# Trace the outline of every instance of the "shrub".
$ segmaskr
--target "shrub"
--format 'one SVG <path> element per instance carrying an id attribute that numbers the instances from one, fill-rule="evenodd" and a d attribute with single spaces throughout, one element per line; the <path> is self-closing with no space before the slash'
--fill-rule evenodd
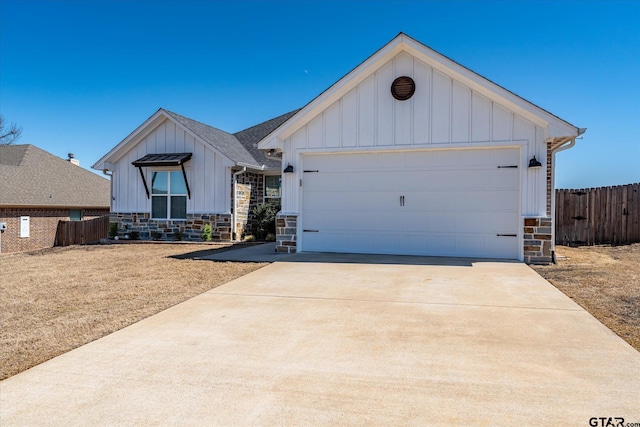
<path id="1" fill-rule="evenodd" d="M 109 237 L 111 238 L 115 238 L 118 234 L 118 223 L 116 222 L 111 222 L 109 225 Z"/>
<path id="2" fill-rule="evenodd" d="M 181 241 L 183 237 L 183 232 L 180 230 L 178 230 L 174 232 L 173 236 L 175 241 Z"/>
<path id="3" fill-rule="evenodd" d="M 150 232 L 150 234 L 153 240 L 160 240 L 162 237 L 162 232 L 155 230 L 154 230 Z"/>
<path id="4" fill-rule="evenodd" d="M 268 233 L 265 238 L 265 241 L 272 242 L 276 241 L 276 235 L 272 233 Z"/>
<path id="5" fill-rule="evenodd" d="M 138 240 L 140 239 L 140 235 L 139 231 L 131 231 L 129 234 L 129 238 L 132 240 Z"/>
<path id="6" fill-rule="evenodd" d="M 252 213 L 252 230 L 254 235 L 260 240 L 264 240 L 268 234 L 275 234 L 276 230 L 275 220 L 277 213 L 280 209 L 277 205 L 269 203 L 264 203 L 253 208 Z"/>
<path id="7" fill-rule="evenodd" d="M 212 241 L 213 237 L 213 230 L 211 225 L 209 224 L 205 224 L 202 231 L 201 236 L 202 240 L 207 242 Z"/>
<path id="8" fill-rule="evenodd" d="M 244 241 L 247 242 L 254 242 L 256 239 L 254 235 L 248 235 L 244 237 Z"/>

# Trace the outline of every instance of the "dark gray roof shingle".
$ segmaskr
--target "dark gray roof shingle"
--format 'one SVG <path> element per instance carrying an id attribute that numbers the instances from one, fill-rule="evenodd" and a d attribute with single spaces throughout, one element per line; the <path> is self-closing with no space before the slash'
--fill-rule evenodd
<path id="1" fill-rule="evenodd" d="M 110 208 L 110 184 L 108 180 L 32 145 L 0 145 L 0 206 L 34 206 L 102 208 Z"/>
<path id="2" fill-rule="evenodd" d="M 229 133 L 170 111 L 162 109 L 171 117 L 218 150 L 224 155 L 236 163 L 242 163 L 259 167 L 263 165 L 268 169 L 281 169 L 281 159 L 268 157 L 265 152 L 257 148 L 257 143 L 300 110 L 295 110 L 233 134 Z"/>
<path id="3" fill-rule="evenodd" d="M 163 110 L 169 115 L 192 132 L 214 147 L 224 155 L 235 162 L 239 162 L 257 166 L 261 166 L 238 140 L 235 136 L 221 130 L 172 112 L 167 110 Z"/>
<path id="4" fill-rule="evenodd" d="M 233 134 L 238 140 L 251 154 L 259 163 L 264 165 L 271 169 L 279 169 L 281 166 L 281 159 L 267 156 L 266 152 L 257 148 L 257 143 L 299 111 L 298 109 L 269 120 L 241 131 Z"/>

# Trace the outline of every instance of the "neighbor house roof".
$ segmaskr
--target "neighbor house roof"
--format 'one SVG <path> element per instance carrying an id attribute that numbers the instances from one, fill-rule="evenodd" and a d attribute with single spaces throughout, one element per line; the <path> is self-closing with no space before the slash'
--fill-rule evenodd
<path id="1" fill-rule="evenodd" d="M 160 124 L 163 120 L 168 119 L 173 121 L 210 146 L 237 165 L 252 166 L 260 170 L 264 164 L 265 169 L 280 169 L 281 159 L 268 157 L 264 151 L 257 149 L 257 142 L 263 138 L 295 114 L 298 110 L 274 118 L 236 133 L 232 134 L 165 109 L 161 108 L 126 138 L 91 167 L 98 169 L 109 169 L 105 163 L 117 161 L 121 153 L 125 152 L 140 141 L 146 133 Z"/>
<path id="2" fill-rule="evenodd" d="M 30 144 L 24 145 L 0 145 L 0 207 L 16 206 L 98 208 L 110 208 L 110 182 L 106 179 Z"/>

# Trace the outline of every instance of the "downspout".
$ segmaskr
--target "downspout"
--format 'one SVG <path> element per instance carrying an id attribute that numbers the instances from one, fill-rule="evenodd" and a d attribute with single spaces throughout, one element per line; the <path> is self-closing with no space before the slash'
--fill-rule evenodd
<path id="1" fill-rule="evenodd" d="M 242 170 L 236 172 L 232 174 L 233 184 L 233 218 L 232 235 L 232 239 L 236 241 L 236 231 L 237 209 L 237 176 L 243 174 L 247 169 L 246 165 Z"/>
<path id="2" fill-rule="evenodd" d="M 555 198 L 555 175 L 556 153 L 572 148 L 576 143 L 576 138 L 585 133 L 587 128 L 579 128 L 576 136 L 570 138 L 557 147 L 551 150 L 552 169 L 551 174 L 552 179 L 551 188 L 551 214 L 554 220 L 552 223 L 553 226 L 551 231 L 552 237 L 552 250 L 551 252 L 553 265 L 557 263 L 555 252 L 555 243 L 556 239 L 555 224 L 556 226 L 555 219 L 556 205 Z"/>
<path id="3" fill-rule="evenodd" d="M 113 206 L 113 202 L 115 199 L 113 195 L 113 182 L 112 175 L 113 177 L 113 172 L 107 169 L 103 169 L 103 171 L 102 171 L 104 175 L 109 177 L 110 185 L 110 213 L 114 211 Z"/>

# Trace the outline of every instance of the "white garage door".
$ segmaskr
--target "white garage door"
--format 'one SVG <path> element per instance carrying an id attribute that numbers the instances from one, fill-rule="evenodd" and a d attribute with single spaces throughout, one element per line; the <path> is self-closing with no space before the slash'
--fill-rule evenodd
<path id="1" fill-rule="evenodd" d="M 517 259 L 519 255 L 519 188 L 518 149 L 471 149 L 389 153 L 307 155 L 303 156 L 303 175 L 301 225 L 302 234 L 300 243 L 303 251 L 322 252 L 397 254 Z"/>

